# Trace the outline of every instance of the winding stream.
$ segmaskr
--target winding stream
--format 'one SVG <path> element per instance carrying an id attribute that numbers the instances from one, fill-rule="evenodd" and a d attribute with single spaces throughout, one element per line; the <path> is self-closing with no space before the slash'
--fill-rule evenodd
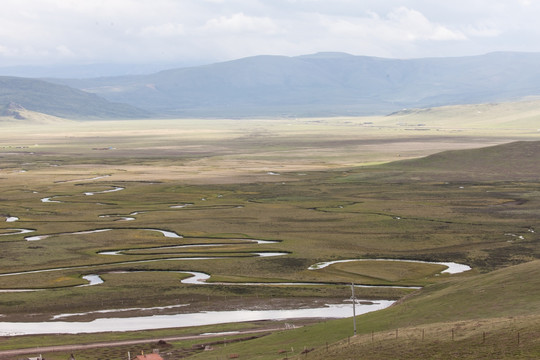
<path id="1" fill-rule="evenodd" d="M 182 314 L 144 316 L 125 318 L 101 318 L 86 322 L 51 321 L 39 322 L 0 322 L 0 336 L 10 336 L 36 334 L 68 334 L 85 333 L 130 331 L 184 327 L 263 320 L 273 320 L 307 318 L 343 318 L 352 316 L 352 309 L 351 304 L 336 304 L 318 308 L 287 310 L 249 310 L 227 311 L 210 311 Z M 370 303 L 358 302 L 355 307 L 357 315 L 386 308 L 395 302 L 388 300 L 377 300 Z M 70 314 L 62 314 L 63 317 Z"/>
<path id="2" fill-rule="evenodd" d="M 98 176 L 90 178 L 80 179 L 67 180 L 59 181 L 55 181 L 55 183 L 67 183 L 74 182 L 91 181 L 106 178 L 112 176 L 110 175 L 101 175 L 103 176 Z"/>
<path id="3" fill-rule="evenodd" d="M 55 200 L 51 200 L 54 198 L 59 196 L 53 196 L 51 197 L 46 197 L 41 199 L 40 198 L 41 202 L 46 203 L 62 203 L 62 201 Z"/>
<path id="4" fill-rule="evenodd" d="M 82 231 L 67 233 L 49 234 L 26 237 L 25 236 L 25 240 L 30 241 L 38 241 L 43 240 L 50 237 L 55 236 L 74 235 L 87 234 L 104 232 L 114 230 L 110 228 L 106 228 L 108 229 L 98 229 L 94 230 Z"/>
<path id="5" fill-rule="evenodd" d="M 263 320 L 270 320 L 304 318 L 343 318 L 352 316 L 350 304 L 334 304 L 322 307 L 306 309 L 282 310 L 253 310 L 211 311 L 165 315 L 140 316 L 124 318 L 99 318 L 88 322 L 72 321 L 56 321 L 62 318 L 74 317 L 90 313 L 60 314 L 53 317 L 53 321 L 37 322 L 0 322 L 0 335 L 5 336 L 27 335 L 31 334 L 78 333 L 86 333 L 118 331 L 129 331 L 183 327 Z M 182 271 L 173 271 L 179 273 L 185 273 L 193 275 L 180 281 L 184 284 L 203 285 L 269 286 L 330 285 L 323 283 L 228 283 L 224 282 L 208 283 L 210 275 L 202 272 Z M 357 315 L 386 308 L 395 302 L 390 300 L 377 300 L 372 302 L 368 301 L 361 301 L 356 304 L 356 311 Z M 388 259 L 349 259 L 344 260 L 320 263 L 309 266 L 310 270 L 321 269 L 336 263 L 355 261 L 397 261 L 416 262 L 412 260 Z M 456 273 L 470 270 L 469 266 L 455 263 L 446 263 L 415 261 L 422 263 L 440 264 L 449 267 L 442 272 Z M 83 276 L 89 283 L 78 287 L 99 285 L 104 282 L 99 275 L 92 274 Z M 203 257 L 199 258 L 179 258 L 133 261 L 124 263 L 135 263 L 152 261 L 209 259 L 213 257 Z M 67 268 L 40 270 L 0 275 L 5 276 L 27 273 L 62 270 Z M 154 229 L 143 230 L 158 231 L 169 237 L 182 237 L 177 234 L 169 231 Z M 288 254 L 278 252 L 254 253 L 260 256 L 279 256 Z M 91 313 L 100 313 L 130 311 L 129 309 L 109 310 L 99 310 Z M 117 255 L 123 251 L 129 251 L 130 249 L 107 253 L 102 251 L 101 255 Z M 187 246 L 220 246 L 225 244 L 186 245 Z M 79 234 L 100 231 L 107 231 L 112 229 L 101 229 L 92 231 L 78 232 Z M 258 243 L 266 243 L 268 241 L 247 239 L 247 241 Z M 188 306 L 185 304 L 167 306 L 169 308 Z M 142 311 L 155 309 L 138 308 L 134 310 Z M 90 268 L 91 266 L 82 266 L 78 268 Z M 28 288 L 18 291 L 30 291 Z M 354 285 L 360 287 L 367 287 L 364 285 Z"/>
<path id="6" fill-rule="evenodd" d="M 8 229 L 6 230 L 14 231 L 16 232 L 4 233 L 0 233 L 0 236 L 5 236 L 23 234 L 30 233 L 35 231 L 36 230 L 28 229 Z"/>
<path id="7" fill-rule="evenodd" d="M 165 237 L 172 238 L 183 238 L 183 236 L 171 231 L 156 229 L 149 229 L 143 228 L 145 229 L 133 228 L 119 228 L 115 229 L 111 228 L 104 228 L 102 229 L 98 229 L 82 231 L 66 233 L 48 234 L 25 237 L 25 240 L 30 241 L 36 241 L 43 240 L 47 238 L 55 236 L 76 235 L 98 233 L 105 232 L 115 230 L 140 230 L 153 231 L 162 233 Z M 6 235 L 12 235 L 10 234 L 3 234 Z M 24 230 L 23 228 L 18 230 Z"/>
<path id="8" fill-rule="evenodd" d="M 336 263 L 356 262 L 365 261 L 386 261 L 403 262 L 420 263 L 440 265 L 448 267 L 440 273 L 455 274 L 471 270 L 470 266 L 453 262 L 433 262 L 417 260 L 399 259 L 372 259 L 364 258 L 362 259 L 350 259 L 333 261 L 327 262 L 323 262 L 315 264 L 309 267 L 308 270 L 314 270 L 321 269 Z"/>
<path id="9" fill-rule="evenodd" d="M 120 191 L 126 189 L 122 187 L 118 187 L 116 186 L 111 189 L 107 190 L 92 192 L 85 192 L 84 195 L 88 196 L 92 196 L 98 194 L 108 193 Z"/>
<path id="10" fill-rule="evenodd" d="M 189 305 L 183 304 L 149 308 L 107 309 L 85 313 L 63 314 L 55 315 L 51 321 L 39 322 L 0 322 L 0 336 L 8 336 L 30 334 L 83 333 L 144 330 L 195 326 L 248 321 L 302 318 L 342 318 L 352 316 L 351 304 L 328 305 L 309 309 L 281 310 L 256 310 L 210 311 L 169 315 L 140 316 L 123 318 L 100 318 L 90 321 L 57 321 L 60 319 L 98 313 L 116 313 L 126 311 L 148 311 L 181 307 Z M 306 282 L 277 282 L 259 283 L 209 282 L 211 275 L 202 272 L 184 271 L 172 271 L 172 272 L 192 275 L 180 281 L 180 283 L 190 285 L 279 286 L 344 286 L 340 284 Z M 448 267 L 440 273 L 454 274 L 470 270 L 470 266 L 449 262 L 435 262 L 395 259 L 347 259 L 342 260 L 318 263 L 310 266 L 308 270 L 319 270 L 337 263 L 360 261 L 401 261 L 443 265 Z M 180 239 L 184 237 L 172 231 L 150 228 L 104 228 L 91 230 L 52 234 L 47 234 L 24 237 L 28 241 L 40 241 L 54 236 L 77 235 L 105 232 L 115 230 L 141 230 L 159 232 L 166 238 Z M 193 244 L 175 245 L 137 249 L 128 249 L 98 252 L 99 255 L 108 256 L 131 255 L 128 251 L 155 250 L 201 247 L 211 247 L 237 245 L 233 243 L 215 243 L 213 244 Z M 239 258 L 235 256 L 169 257 L 182 254 L 164 253 L 169 258 L 163 258 L 115 262 L 116 265 L 144 263 L 162 261 L 190 261 L 214 259 Z M 356 304 L 356 313 L 361 314 L 386 308 L 395 302 L 390 300 L 361 301 Z M 95 269 L 96 265 L 65 267 L 0 274 L 0 277 L 45 272 L 59 271 L 73 269 Z M 104 281 L 99 274 L 86 274 L 81 277 L 89 283 L 75 286 L 79 288 L 102 285 Z M 250 252 L 250 256 L 268 257 L 289 255 L 287 252 Z M 125 190 L 115 185 L 112 189 L 94 192 L 85 192 L 84 195 L 88 196 Z M 0 236 L 23 234 L 36 231 L 28 229 L 7 229 L 15 232 L 4 233 Z M 252 239 L 226 239 L 260 244 L 269 244 L 278 242 Z M 99 217 L 117 217 L 125 221 L 135 220 L 132 216 L 139 213 L 134 211 L 130 216 L 116 215 L 104 215 Z M 379 287 L 420 289 L 420 287 L 365 285 L 354 285 L 358 287 Z M 9 292 L 44 291 L 50 289 L 5 289 L 0 292 Z M 54 200 L 55 196 L 40 199 L 45 203 L 59 203 L 62 201 Z M 179 209 L 195 205 L 189 203 L 169 207 Z M 6 217 L 7 222 L 18 221 L 17 217 Z M 133 270 L 119 273 L 141 272 L 146 270 Z M 102 177 L 97 177 L 88 180 L 94 180 Z M 280 174 L 268 172 L 272 175 Z"/>
<path id="11" fill-rule="evenodd" d="M 156 329 L 184 327 L 262 320 L 294 319 L 303 318 L 343 318 L 352 316 L 350 304 L 333 304 L 315 308 L 287 310 L 245 310 L 223 311 L 210 311 L 164 315 L 140 316 L 124 318 L 99 318 L 88 322 L 72 321 L 56 321 L 60 319 L 96 313 L 113 313 L 132 310 L 141 311 L 150 311 L 158 308 L 117 309 L 101 310 L 86 313 L 60 314 L 53 317 L 53 321 L 37 322 L 0 322 L 0 335 L 7 336 L 62 333 L 66 334 L 120 331 L 130 331 Z M 326 285 L 330 284 L 318 283 L 207 283 L 210 275 L 202 272 L 180 271 L 173 271 L 179 273 L 185 273 L 193 275 L 180 281 L 184 284 L 228 285 L 265 286 Z M 359 300 L 355 305 L 357 315 L 387 308 L 395 302 L 391 300 L 364 301 Z M 385 259 L 352 259 L 346 260 L 320 263 L 309 266 L 309 270 L 317 270 L 341 262 L 370 260 L 381 261 L 401 261 L 414 262 L 413 260 Z M 441 263 L 449 268 L 443 271 L 451 270 L 451 274 L 470 270 L 469 266 L 453 263 Z M 78 287 L 90 286 L 102 284 L 104 280 L 98 275 L 93 274 L 82 277 L 90 283 Z M 186 303 L 162 308 L 172 308 L 186 306 Z M 284 255 L 282 253 L 265 253 L 270 256 Z M 49 269 L 41 271 L 53 271 L 56 269 Z M 431 263 L 433 262 L 417 261 L 423 263 Z M 360 287 L 364 285 L 354 285 Z M 10 274 L 1 274 L 5 276 Z"/>

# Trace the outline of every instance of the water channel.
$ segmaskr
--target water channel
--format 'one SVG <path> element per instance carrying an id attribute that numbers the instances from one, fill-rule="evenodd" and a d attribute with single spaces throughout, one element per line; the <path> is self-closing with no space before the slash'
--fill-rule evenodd
<path id="1" fill-rule="evenodd" d="M 100 318 L 90 321 L 65 321 L 60 319 L 95 313 L 117 313 L 125 311 L 150 311 L 158 308 L 116 309 L 104 309 L 82 314 L 57 314 L 50 321 L 34 322 L 0 322 L 0 336 L 8 336 L 38 334 L 50 334 L 63 333 L 67 334 L 84 333 L 129 331 L 183 327 L 263 320 L 276 320 L 306 318 L 343 318 L 352 316 L 352 307 L 350 303 L 334 304 L 312 308 L 305 308 L 289 310 L 254 310 L 208 311 L 167 315 L 161 315 L 126 317 L 112 317 Z M 210 275 L 202 272 L 174 271 L 193 275 L 181 281 L 182 284 L 201 285 L 269 286 L 322 286 L 327 285 L 344 286 L 339 284 L 290 282 L 276 283 L 240 283 L 208 282 Z M 356 261 L 399 261 L 429 263 L 447 266 L 442 272 L 453 274 L 470 270 L 470 266 L 448 262 L 434 262 L 394 259 L 346 259 L 337 261 L 319 263 L 310 266 L 309 270 L 318 270 L 336 263 Z M 386 308 L 395 302 L 391 300 L 356 300 L 356 315 Z M 158 261 L 177 261 L 230 258 L 235 256 L 207 256 L 186 258 L 176 257 L 145 260 L 126 261 L 116 264 L 127 264 Z M 24 237 L 28 241 L 39 241 L 53 236 L 86 234 L 110 231 L 116 229 L 106 228 L 68 233 L 48 234 Z M 0 274 L 0 276 L 6 276 L 73 269 L 89 269 L 93 266 L 74 266 L 69 267 Z M 87 274 L 82 277 L 89 283 L 77 287 L 99 286 L 105 281 L 97 274 Z M 203 246 L 225 246 L 230 244 L 223 243 L 209 244 L 178 245 L 155 248 L 148 248 L 145 250 Z M 136 230 L 156 231 L 169 238 L 183 238 L 183 236 L 171 231 L 151 228 L 135 229 Z M 97 253 L 104 256 L 127 255 L 132 249 L 105 251 Z M 287 255 L 287 252 L 251 252 L 253 256 L 266 257 Z M 22 234 L 36 231 L 28 229 L 6 229 L 12 232 L 0 234 L 0 236 Z M 124 190 L 119 186 L 111 189 L 97 192 L 85 192 L 87 196 Z M 273 243 L 274 241 L 247 239 L 226 239 L 263 244 Z M 0 292 L 27 291 L 44 291 L 48 289 L 5 289 Z M 42 203 L 60 202 L 53 197 L 41 198 Z M 194 205 L 186 202 L 186 204 L 171 206 L 171 208 L 182 208 Z M 178 304 L 159 308 L 173 308 L 188 306 L 188 304 Z M 7 221 L 16 221 L 14 217 L 9 217 Z M 373 287 L 369 285 L 355 285 L 359 287 Z M 124 217 L 123 220 L 129 221 L 134 218 Z M 402 288 L 401 286 L 387 286 Z M 420 287 L 406 287 L 416 289 Z M 170 256 L 174 254 L 162 254 Z"/>
<path id="2" fill-rule="evenodd" d="M 86 322 L 64 321 L 27 322 L 0 322 L 0 336 L 9 336 L 39 334 L 65 334 L 132 331 L 197 326 L 263 320 L 277 320 L 307 318 L 343 318 L 352 316 L 352 305 L 348 304 L 335 304 L 317 308 L 289 310 L 247 310 L 225 311 L 207 311 L 195 313 L 167 315 L 159 315 L 122 318 L 101 318 Z M 389 300 L 377 300 L 370 304 L 357 302 L 356 307 L 356 315 L 386 308 L 394 302 Z"/>
<path id="3" fill-rule="evenodd" d="M 352 316 L 352 305 L 348 304 L 333 304 L 317 308 L 285 310 L 252 310 L 210 311 L 165 315 L 140 316 L 123 318 L 101 318 L 86 322 L 74 321 L 58 321 L 58 319 L 84 315 L 89 313 L 63 314 L 55 315 L 51 321 L 37 322 L 0 322 L 0 336 L 7 336 L 63 333 L 68 334 L 113 331 L 128 331 L 183 327 L 263 320 L 275 320 L 309 318 L 343 318 Z M 200 284 L 243 285 L 247 286 L 256 285 L 260 286 L 283 285 L 289 286 L 302 285 L 329 285 L 324 283 L 206 283 L 211 276 L 202 272 L 176 271 L 193 275 L 181 281 L 185 284 Z M 357 315 L 386 308 L 395 302 L 391 300 L 376 300 L 372 301 L 356 300 L 356 311 Z M 339 261 L 315 264 L 309 268 L 313 270 L 323 268 L 337 262 L 358 261 L 370 260 L 375 261 L 399 261 L 416 262 L 412 260 L 388 259 L 350 259 Z M 445 271 L 451 270 L 451 274 L 470 270 L 468 266 L 455 263 L 443 263 L 448 267 Z M 98 285 L 104 282 L 98 275 L 87 275 L 83 277 L 90 283 L 78 287 Z M 134 309 L 111 309 L 107 310 L 99 310 L 91 313 L 100 313 L 130 311 Z M 186 304 L 168 306 L 167 308 L 188 306 Z M 282 255 L 284 253 L 272 253 L 272 257 Z M 135 309 L 141 311 L 154 309 L 147 309 Z M 423 261 L 417 261 L 423 263 L 430 263 Z M 53 271 L 56 269 L 50 269 L 46 271 Z M 10 274 L 1 274 L 5 276 Z"/>

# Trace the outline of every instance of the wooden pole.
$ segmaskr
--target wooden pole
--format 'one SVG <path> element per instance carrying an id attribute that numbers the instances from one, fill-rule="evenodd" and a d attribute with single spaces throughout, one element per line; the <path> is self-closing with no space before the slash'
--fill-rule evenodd
<path id="1" fill-rule="evenodd" d="M 351 283 L 352 298 L 351 296 L 353 307 L 353 335 L 356 335 L 357 331 L 356 328 L 356 324 L 355 305 L 355 300 L 356 300 L 355 296 L 354 287 L 354 283 Z"/>

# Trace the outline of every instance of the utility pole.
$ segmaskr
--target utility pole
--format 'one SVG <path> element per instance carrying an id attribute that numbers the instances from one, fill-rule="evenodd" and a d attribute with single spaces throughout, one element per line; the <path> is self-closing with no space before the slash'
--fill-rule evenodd
<path id="1" fill-rule="evenodd" d="M 355 299 L 354 283 L 351 283 L 352 298 L 351 296 L 351 298 L 353 306 L 353 331 L 354 329 L 353 335 L 356 335 L 356 320 L 355 307 L 356 297 Z"/>

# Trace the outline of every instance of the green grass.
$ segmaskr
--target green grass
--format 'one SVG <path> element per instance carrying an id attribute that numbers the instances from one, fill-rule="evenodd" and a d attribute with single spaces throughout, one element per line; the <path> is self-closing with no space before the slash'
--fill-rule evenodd
<path id="1" fill-rule="evenodd" d="M 502 358 L 535 358 L 540 356 L 538 317 L 540 313 L 540 284 L 538 280 L 540 269 L 538 260 L 466 279 L 430 286 L 399 304 L 380 312 L 364 315 L 358 319 L 360 334 L 366 334 L 353 341 L 354 345 L 349 347 L 344 344 L 334 346 L 331 355 L 326 355 L 321 342 L 318 346 L 320 355 L 310 354 L 310 358 L 317 359 L 331 357 L 337 359 L 345 359 L 362 354 L 368 349 L 372 349 L 368 358 L 443 358 L 458 357 L 466 359 L 492 358 L 496 356 Z M 408 351 L 398 356 L 396 350 L 401 347 Z M 371 332 L 375 332 L 376 342 L 371 342 Z M 425 334 L 425 341 L 421 341 L 422 329 Z M 517 343 L 518 331 L 521 337 L 520 344 Z M 484 333 L 487 333 L 486 342 L 482 341 Z M 398 328 L 398 342 L 394 337 Z M 454 330 L 455 340 L 451 339 Z M 345 323 L 341 321 L 342 326 L 346 327 Z"/>
<path id="2" fill-rule="evenodd" d="M 308 355 L 308 359 L 352 359 L 360 357 L 364 359 L 443 359 L 455 358 L 464 359 L 528 359 L 537 358 L 540 354 L 538 316 L 521 318 L 496 318 L 481 320 L 462 321 L 450 323 L 439 323 L 398 329 L 396 338 L 396 330 L 378 333 L 361 335 L 348 341 L 344 340 L 331 344 L 327 349 L 325 345 L 319 346 Z M 299 356 L 294 358 L 300 359 L 305 356 Z"/>
<path id="3" fill-rule="evenodd" d="M 305 358 L 299 353 L 306 348 L 316 350 L 305 357 L 310 359 L 340 359 L 365 358 L 372 359 L 389 358 L 394 359 L 441 358 L 487 359 L 496 356 L 503 358 L 537 358 L 540 354 L 540 345 L 538 339 L 540 328 L 538 324 L 540 305 L 539 260 L 464 279 L 458 279 L 431 286 L 390 308 L 357 317 L 358 336 L 352 337 L 352 319 L 330 321 L 299 329 L 276 334 L 247 343 L 227 346 L 216 350 L 215 356 L 236 353 L 242 358 L 259 359 L 277 359 L 281 350 L 288 350 L 288 356 L 296 355 L 299 360 Z M 201 360 L 206 355 L 202 354 L 192 358 Z M 524 278 L 531 279 L 526 284 L 520 281 Z M 520 332 L 520 345 L 516 342 Z"/>
<path id="4" fill-rule="evenodd" d="M 365 317 L 363 331 L 382 331 L 395 325 L 412 327 L 411 316 L 416 315 L 423 323 L 472 319 L 468 313 L 452 314 L 443 294 L 462 304 L 459 285 L 479 287 L 481 274 L 540 258 L 537 213 L 540 197 L 533 160 L 539 156 L 538 142 L 523 142 L 483 149 L 448 152 L 422 159 L 377 166 L 356 165 L 416 157 L 450 149 L 468 148 L 520 139 L 538 139 L 537 133 L 498 129 L 479 137 L 475 128 L 456 133 L 451 129 L 412 135 L 400 126 L 387 124 L 397 118 L 374 118 L 375 126 L 362 126 L 364 119 L 337 119 L 286 121 L 179 121 L 80 123 L 2 128 L 0 155 L 0 215 L 20 217 L 17 223 L 0 222 L 0 235 L 21 227 L 37 230 L 32 234 L 1 236 L 0 273 L 68 267 L 60 271 L 0 277 L 0 288 L 50 288 L 36 293 L 0 293 L 0 311 L 6 319 L 45 318 L 60 312 L 80 312 L 122 307 L 146 307 L 196 302 L 207 308 L 210 295 L 225 304 L 254 304 L 274 299 L 338 301 L 350 297 L 348 286 L 297 287 L 190 286 L 179 283 L 187 275 L 170 271 L 202 271 L 210 274 L 213 282 L 272 282 L 299 281 L 388 285 L 428 285 L 420 294 L 433 297 L 428 302 L 418 294 L 403 302 L 426 309 L 400 313 L 401 304 L 373 318 Z M 442 268 L 426 264 L 342 263 L 318 270 L 306 270 L 317 262 L 355 258 L 392 258 L 464 262 L 475 269 L 458 277 L 460 282 L 452 285 L 453 276 L 437 274 Z M 342 339 L 347 333 L 346 320 L 321 324 L 321 334 L 301 336 L 293 345 L 296 350 Z M 401 289 L 359 289 L 356 296 L 368 299 L 396 299 L 412 293 Z M 280 341 L 268 336 L 255 341 L 268 342 L 259 348 L 278 358 L 277 351 L 290 348 L 286 333 Z M 133 261 L 212 254 L 236 257 L 229 259 L 128 263 Z M 106 280 L 103 285 L 74 289 L 73 285 L 85 283 L 81 275 L 98 273 Z M 186 244 L 216 243 L 228 243 L 224 247 L 174 249 L 152 248 Z M 251 257 L 253 251 L 285 251 L 287 256 L 268 258 Z M 123 191 L 86 196 L 83 192 L 105 190 L 115 186 L 125 187 Z M 175 231 L 185 238 L 168 238 L 147 228 Z M 279 240 L 271 244 L 240 243 L 236 239 Z M 98 255 L 98 251 L 132 249 L 119 256 Z M 26 242 L 24 236 L 55 234 L 41 241 Z M 68 234 L 74 232 L 108 228 L 115 230 L 93 234 Z M 53 196 L 63 203 L 42 203 L 41 198 Z M 136 211 L 135 221 L 118 221 Z M 506 288 L 504 293 L 519 294 L 518 288 Z M 113 273 L 124 270 L 145 270 L 127 274 Z M 490 299 L 475 295 L 480 302 L 471 309 Z M 188 203 L 192 205 L 175 209 L 170 206 Z M 529 305 L 519 302 L 516 306 L 523 310 Z M 335 336 L 323 335 L 330 328 Z"/>

